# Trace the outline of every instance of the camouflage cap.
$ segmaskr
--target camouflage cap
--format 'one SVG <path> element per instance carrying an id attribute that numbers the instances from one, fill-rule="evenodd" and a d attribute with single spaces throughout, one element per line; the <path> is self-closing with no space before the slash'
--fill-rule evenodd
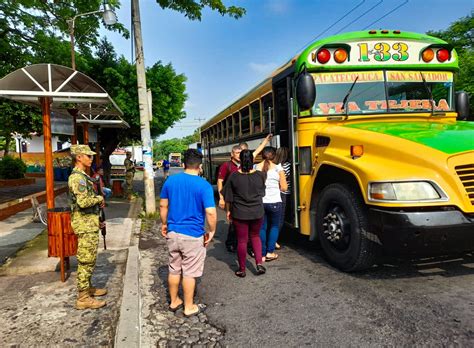
<path id="1" fill-rule="evenodd" d="M 70 150 L 71 148 L 71 154 L 76 155 L 82 154 L 89 155 L 96 155 L 96 152 L 93 152 L 88 145 L 82 145 L 78 144 L 80 145 L 71 145 Z"/>

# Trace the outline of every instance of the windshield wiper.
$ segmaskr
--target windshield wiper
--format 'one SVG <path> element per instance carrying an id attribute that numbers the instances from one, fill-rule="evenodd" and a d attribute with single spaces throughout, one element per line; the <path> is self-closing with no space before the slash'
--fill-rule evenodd
<path id="1" fill-rule="evenodd" d="M 423 82 L 423 85 L 425 89 L 428 94 L 430 99 L 431 111 L 431 116 L 435 115 L 434 114 L 434 101 L 433 97 L 432 92 L 429 88 L 422 72 L 420 72 L 421 77 Z"/>
<path id="2" fill-rule="evenodd" d="M 349 111 L 347 107 L 348 99 L 351 94 L 354 87 L 359 77 L 360 76 L 357 76 L 345 96 L 342 103 L 343 103 L 343 108 L 345 112 L 345 116 L 347 119 L 348 115 L 348 111 Z"/>

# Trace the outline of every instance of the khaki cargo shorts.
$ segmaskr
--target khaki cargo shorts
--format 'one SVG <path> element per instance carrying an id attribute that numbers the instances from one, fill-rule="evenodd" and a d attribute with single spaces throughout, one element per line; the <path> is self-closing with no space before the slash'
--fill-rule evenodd
<path id="1" fill-rule="evenodd" d="M 203 237 L 197 238 L 170 231 L 167 235 L 166 239 L 169 252 L 169 274 L 180 275 L 191 278 L 201 277 L 203 273 L 205 257 L 206 257 L 206 249 L 203 244 L 204 242 Z"/>

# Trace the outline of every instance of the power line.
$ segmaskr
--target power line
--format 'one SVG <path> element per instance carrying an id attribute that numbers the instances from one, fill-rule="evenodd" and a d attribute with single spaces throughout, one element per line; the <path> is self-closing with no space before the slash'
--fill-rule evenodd
<path id="1" fill-rule="evenodd" d="M 384 0 L 381 0 L 369 9 L 363 13 L 355 19 L 345 26 L 338 31 L 337 30 L 336 34 L 339 33 L 346 28 L 351 25 L 364 16 L 368 13 L 370 12 L 381 4 L 382 4 Z"/>
<path id="2" fill-rule="evenodd" d="M 405 0 L 405 2 L 404 2 L 387 13 L 381 17 L 379 18 L 375 21 L 371 23 L 367 26 L 362 29 L 364 30 L 370 27 L 379 21 L 392 13 L 408 3 L 409 1 L 410 0 Z"/>
<path id="3" fill-rule="evenodd" d="M 362 1 L 350 10 L 347 12 L 341 17 L 331 24 L 331 25 L 321 32 L 315 37 L 308 42 L 297 51 L 299 51 L 307 46 L 314 41 L 333 27 L 337 24 L 343 19 L 345 18 L 362 5 L 367 0 L 362 0 Z"/>

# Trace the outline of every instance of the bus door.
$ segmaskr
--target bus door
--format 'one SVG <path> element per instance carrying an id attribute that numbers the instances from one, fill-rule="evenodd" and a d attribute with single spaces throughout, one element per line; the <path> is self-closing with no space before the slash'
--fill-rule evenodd
<path id="1" fill-rule="evenodd" d="M 273 87 L 274 98 L 275 124 L 276 135 L 279 135 L 279 146 L 284 146 L 289 148 L 289 159 L 292 165 L 290 177 L 291 187 L 291 194 L 287 200 L 287 205 L 285 218 L 285 222 L 296 228 L 299 228 L 298 195 L 298 186 L 297 163 L 298 156 L 297 151 L 297 142 L 296 137 L 294 113 L 292 107 L 292 76 L 287 74 L 285 77 L 274 82 Z"/>

